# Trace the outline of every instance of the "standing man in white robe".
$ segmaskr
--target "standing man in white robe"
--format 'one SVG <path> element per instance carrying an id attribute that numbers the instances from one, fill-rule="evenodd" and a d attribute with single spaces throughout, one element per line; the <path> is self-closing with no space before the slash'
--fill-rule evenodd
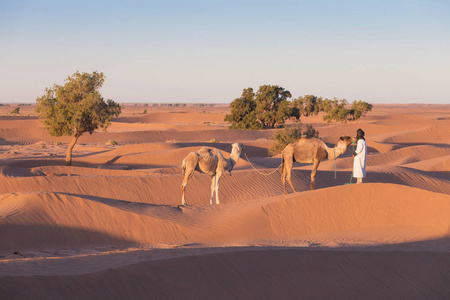
<path id="1" fill-rule="evenodd" d="M 365 178 L 365 174 L 367 155 L 367 145 L 364 136 L 365 132 L 361 129 L 359 129 L 358 128 L 356 137 L 357 141 L 357 147 L 354 153 L 353 154 L 354 159 L 353 166 L 353 177 L 357 178 L 357 184 L 362 183 L 362 179 Z"/>

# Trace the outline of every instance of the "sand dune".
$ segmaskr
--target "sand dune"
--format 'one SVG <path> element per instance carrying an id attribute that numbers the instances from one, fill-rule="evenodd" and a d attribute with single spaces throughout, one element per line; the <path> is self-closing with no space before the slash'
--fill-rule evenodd
<path id="1" fill-rule="evenodd" d="M 322 251 L 313 251 L 293 249 L 251 249 L 247 251 L 243 250 L 230 253 L 219 253 L 141 262 L 84 275 L 57 276 L 59 275 L 35 276 L 2 277 L 2 288 L 10 293 L 4 293 L 3 299 L 22 299 L 35 296 L 44 286 L 48 288 L 46 295 L 50 298 L 58 298 L 63 294 L 65 299 L 94 299 L 99 295 L 111 299 L 147 298 L 160 299 L 302 299 L 384 299 L 388 298 L 403 299 L 419 298 L 436 299 L 445 299 L 449 293 L 448 285 L 443 279 L 448 274 L 449 256 L 442 253 L 417 252 L 401 253 Z M 64 260 L 65 265 L 76 267 L 78 266 Z M 97 263 L 102 260 L 97 258 L 91 261 Z M 17 288 L 18 284 L 27 288 Z M 109 264 L 115 264 L 113 259 Z"/>
<path id="2" fill-rule="evenodd" d="M 146 114 L 137 117 L 125 118 L 127 117 L 119 118 L 118 117 L 118 121 L 126 123 L 135 122 L 155 123 L 176 124 L 185 124 L 187 123 L 192 124 L 215 123 L 224 123 L 225 114 L 221 113 L 214 113 L 205 111 L 203 112 L 184 111 L 164 112 L 158 112 Z"/>
<path id="3" fill-rule="evenodd" d="M 274 130 L 256 131 L 228 130 L 223 120 L 228 107 L 145 107 L 149 113 L 143 114 L 143 106 L 125 106 L 122 116 L 115 119 L 109 131 L 82 136 L 73 153 L 73 167 L 65 166 L 65 153 L 70 137 L 52 138 L 27 106 L 30 116 L 0 116 L 0 299 L 149 299 L 435 299 L 450 299 L 448 276 L 450 272 L 450 130 L 448 105 L 377 105 L 370 114 L 354 123 L 325 124 L 319 116 L 302 118 L 302 123 L 313 123 L 330 147 L 343 135 L 354 136 L 357 128 L 364 128 L 369 150 L 366 184 L 349 184 L 352 166 L 352 147 L 335 161 L 323 161 L 318 168 L 316 191 L 309 191 L 311 165 L 295 163 L 291 179 L 298 192 L 285 195 L 277 169 L 281 156 L 269 157 L 267 153 Z M 180 207 L 181 161 L 190 152 L 205 146 L 217 148 L 228 158 L 232 142 L 243 142 L 245 151 L 232 173 L 225 172 L 220 183 L 220 205 L 209 205 L 211 176 L 197 173 L 189 180 L 186 191 L 187 207 Z M 116 146 L 105 145 L 110 140 L 118 141 Z"/>
<path id="4" fill-rule="evenodd" d="M 139 277 L 166 270 L 159 275 L 172 281 L 181 272 L 191 279 L 183 281 L 187 290 L 209 278 L 224 280 L 237 274 L 245 282 L 261 281 L 290 295 L 300 292 L 302 287 L 293 283 L 303 278 L 311 278 L 319 286 L 327 287 L 324 295 L 323 289 L 307 288 L 307 294 L 325 297 L 338 287 L 341 297 L 358 297 L 367 293 L 346 285 L 365 281 L 367 269 L 376 279 L 370 279 L 370 288 L 379 293 L 378 298 L 401 294 L 400 298 L 421 294 L 444 299 L 449 293 L 448 287 L 442 281 L 448 271 L 449 225 L 450 202 L 447 195 L 389 184 L 368 184 L 361 186 L 345 186 L 215 206 L 195 206 L 181 209 L 168 206 L 142 204 L 95 197 L 44 193 L 34 194 L 3 195 L 0 202 L 2 236 L 14 241 L 13 245 L 3 243 L 1 251 L 10 253 L 20 248 L 20 254 L 27 259 L 1 260 L 2 286 L 6 295 L 24 297 L 35 295 L 19 287 L 24 284 L 35 287 L 30 291 L 42 291 L 42 287 L 52 287 L 56 283 L 64 287 L 57 291 L 68 298 L 89 297 L 89 292 L 106 293 L 96 285 L 110 284 L 115 287 L 125 275 L 127 288 L 119 290 L 118 295 L 143 295 L 141 290 L 156 292 L 155 298 L 180 297 L 178 289 L 161 288 L 161 280 L 148 278 L 150 285 L 140 285 L 139 292 L 130 288 Z M 227 289 L 243 289 L 240 283 L 229 279 L 218 291 L 211 286 L 193 293 L 187 298 L 206 297 L 218 293 L 219 299 Z M 381 288 L 389 281 L 386 276 L 409 283 L 420 282 L 420 291 L 395 285 Z M 289 283 L 273 281 L 273 272 L 284 278 L 288 273 L 298 279 Z M 252 284 L 247 287 L 250 299 L 261 292 L 260 286 Z M 152 250 L 145 248 L 133 248 L 137 244 L 152 245 Z M 97 284 L 86 289 L 89 280 L 94 280 Z M 198 271 L 199 264 L 205 266 L 209 271 Z M 164 250 L 170 244 L 180 250 Z M 372 196 L 360 199 L 361 191 Z M 427 265 L 417 271 L 417 263 Z M 386 272 L 386 268 L 394 268 L 396 273 Z M 335 267 L 346 272 L 331 272 Z M 30 275 L 40 275 L 34 280 L 30 280 Z M 263 265 L 272 270 L 269 276 Z M 255 279 L 255 272 L 264 274 Z M 170 285 L 178 286 L 180 282 L 176 281 Z M 415 265 L 413 273 L 408 266 Z M 336 252 L 330 249 L 346 250 Z"/>
<path id="5" fill-rule="evenodd" d="M 300 243 L 304 246 L 333 243 L 333 247 L 346 246 L 393 244 L 450 237 L 450 203 L 447 195 L 391 184 L 372 183 L 364 185 L 341 186 L 300 193 L 235 202 L 216 206 L 191 206 L 180 208 L 172 206 L 141 203 L 94 196 L 65 193 L 18 193 L 3 194 L 0 201 L 1 231 L 6 240 L 0 248 L 1 253 L 6 254 L 19 250 L 23 253 L 38 248 L 76 248 L 106 246 L 123 246 L 139 244 L 195 244 L 210 245 L 231 243 L 254 244 L 276 242 L 283 240 Z M 368 195 L 361 199 L 362 192 Z"/>

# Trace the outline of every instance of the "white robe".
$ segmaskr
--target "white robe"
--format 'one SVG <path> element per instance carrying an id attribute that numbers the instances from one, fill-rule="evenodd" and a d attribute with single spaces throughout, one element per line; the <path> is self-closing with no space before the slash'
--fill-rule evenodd
<path id="1" fill-rule="evenodd" d="M 357 143 L 357 147 L 355 151 L 356 153 L 353 164 L 353 177 L 356 178 L 365 178 L 365 174 L 367 154 L 367 145 L 365 140 L 361 139 L 359 139 Z"/>

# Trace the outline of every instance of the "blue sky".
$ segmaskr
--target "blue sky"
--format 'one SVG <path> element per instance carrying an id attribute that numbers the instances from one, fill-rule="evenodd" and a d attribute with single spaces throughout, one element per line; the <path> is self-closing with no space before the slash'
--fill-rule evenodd
<path id="1" fill-rule="evenodd" d="M 294 98 L 308 94 L 331 98 L 367 101 L 371 103 L 450 103 L 450 1 L 408 1 L 404 0 L 374 1 L 251 1 L 247 0 L 237 1 L 194 0 L 188 1 L 94 1 L 45 1 L 0 0 L 0 102 L 32 102 L 54 84 L 63 84 L 65 78 L 78 70 L 82 72 L 103 71 L 107 79 L 101 91 L 104 97 L 120 102 L 185 102 L 228 103 L 240 96 L 244 88 L 252 87 L 256 90 L 263 84 L 279 85 L 290 91 Z"/>

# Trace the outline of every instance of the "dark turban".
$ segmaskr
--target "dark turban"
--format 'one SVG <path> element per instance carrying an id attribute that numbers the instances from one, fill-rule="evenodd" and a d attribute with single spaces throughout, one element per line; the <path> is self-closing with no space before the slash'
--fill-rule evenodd
<path id="1" fill-rule="evenodd" d="M 362 129 L 358 129 L 357 131 L 356 138 L 357 140 L 362 139 L 364 139 L 364 135 L 365 135 L 364 131 Z"/>

